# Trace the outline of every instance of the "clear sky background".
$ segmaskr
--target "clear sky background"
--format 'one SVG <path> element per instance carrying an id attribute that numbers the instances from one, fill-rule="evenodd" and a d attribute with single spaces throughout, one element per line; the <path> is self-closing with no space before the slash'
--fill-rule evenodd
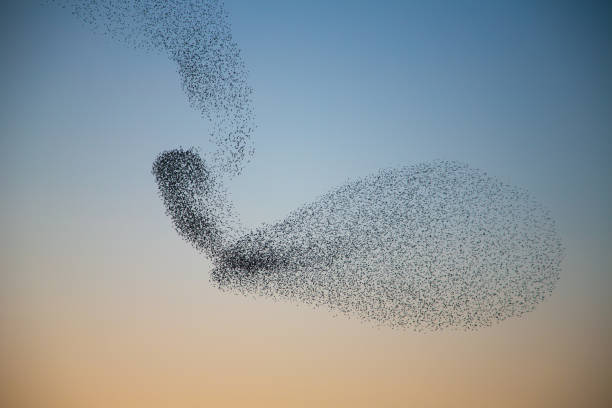
<path id="1" fill-rule="evenodd" d="M 228 185 L 245 225 L 274 221 L 339 184 L 383 168 L 439 159 L 461 160 L 510 184 L 523 187 L 551 210 L 566 250 L 558 289 L 532 313 L 474 332 L 455 331 L 425 334 L 376 327 L 308 307 L 218 293 L 208 282 L 209 262 L 176 236 L 165 214 L 149 169 L 158 152 L 180 146 L 208 148 L 208 124 L 188 104 L 174 66 L 163 54 L 136 50 L 93 32 L 64 10 L 35 1 L 1 2 L 0 24 L 0 406 L 72 407 L 335 406 L 603 407 L 612 405 L 612 216 L 612 9 L 605 2 L 519 1 L 310 1 L 306 2 L 226 0 L 234 35 L 249 69 L 258 128 L 254 136 L 256 153 L 242 175 Z"/>

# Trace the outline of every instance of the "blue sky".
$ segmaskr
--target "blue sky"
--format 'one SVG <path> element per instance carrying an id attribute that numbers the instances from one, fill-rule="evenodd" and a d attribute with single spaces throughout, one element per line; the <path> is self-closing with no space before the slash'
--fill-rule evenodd
<path id="1" fill-rule="evenodd" d="M 243 176 L 232 184 L 232 192 L 248 223 L 278 217 L 342 181 L 383 168 L 439 158 L 459 160 L 484 169 L 510 183 L 527 188 L 576 228 L 585 221 L 594 229 L 611 226 L 606 210 L 612 205 L 609 156 L 612 152 L 610 28 L 606 25 L 609 10 L 596 4 L 476 2 L 388 2 L 384 7 L 367 2 L 227 2 L 235 38 L 243 51 L 253 87 L 258 126 L 255 136 L 256 155 Z M 161 55 L 134 50 L 89 31 L 65 11 L 33 2 L 10 6 L 4 13 L 2 123 L 3 176 L 8 184 L 24 189 L 20 176 L 35 182 L 45 179 L 48 189 L 57 184 L 69 189 L 119 183 L 140 173 L 143 189 L 150 188 L 146 169 L 157 152 L 180 145 L 207 148 L 207 123 L 189 108 L 180 90 L 174 66 Z M 91 171 L 74 173 L 76 165 Z"/>
<path id="2" fill-rule="evenodd" d="M 610 183 L 611 123 L 611 59 L 607 8 L 594 4 L 512 2 L 391 2 L 375 5 L 369 2 L 226 2 L 235 38 L 243 52 L 253 88 L 258 127 L 255 137 L 256 154 L 242 177 L 232 182 L 232 193 L 248 224 L 274 219 L 348 178 L 359 177 L 381 168 L 440 158 L 463 161 L 486 170 L 508 182 L 525 187 L 575 228 L 611 226 L 606 210 L 612 203 Z M 131 49 L 90 31 L 64 11 L 34 2 L 10 6 L 4 14 L 3 117 L 2 146 L 6 183 L 24 188 L 20 176 L 36 182 L 46 179 L 48 188 L 89 189 L 138 177 L 138 188 L 150 189 L 147 168 L 157 152 L 180 145 L 207 148 L 207 123 L 189 108 L 179 86 L 174 66 L 163 55 Z"/>

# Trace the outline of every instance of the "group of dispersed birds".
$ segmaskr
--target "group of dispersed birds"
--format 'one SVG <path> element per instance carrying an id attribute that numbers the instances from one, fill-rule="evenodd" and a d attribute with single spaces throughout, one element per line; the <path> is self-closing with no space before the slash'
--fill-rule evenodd
<path id="1" fill-rule="evenodd" d="M 254 114 L 246 68 L 234 41 L 222 2 L 215 0 L 51 0 L 63 6 L 96 29 L 135 46 L 162 51 L 177 64 L 182 86 L 192 105 L 211 123 L 211 137 L 219 149 L 204 159 L 195 149 L 177 149 L 160 153 L 152 167 L 166 211 L 180 235 L 214 262 L 210 280 L 222 290 L 261 295 L 323 307 L 381 325 L 424 330 L 451 328 L 476 329 L 510 317 L 522 316 L 550 294 L 559 279 L 563 250 L 551 216 L 526 191 L 507 185 L 463 163 L 440 161 L 380 171 L 362 179 L 346 183 L 289 214 L 284 220 L 245 232 L 237 220 L 221 179 L 238 175 L 253 152 Z"/>
<path id="2" fill-rule="evenodd" d="M 73 14 L 95 30 L 134 47 L 160 52 L 176 63 L 182 87 L 190 102 L 210 123 L 210 138 L 218 147 L 211 160 L 219 171 L 230 177 L 241 173 L 243 165 L 253 154 L 252 134 L 255 126 L 252 98 L 252 89 L 247 82 L 247 71 L 239 49 L 232 37 L 229 19 L 220 0 L 47 0 L 70 10 Z"/>
<path id="3" fill-rule="evenodd" d="M 344 184 L 311 203 L 292 212 L 282 221 L 261 227 L 242 235 L 231 233 L 223 217 L 209 204 L 215 201 L 214 177 L 198 154 L 191 150 L 178 149 L 162 153 L 155 162 L 153 170 L 167 211 L 180 235 L 213 260 L 212 280 L 220 289 L 257 294 L 322 306 L 380 324 L 424 330 L 451 328 L 473 329 L 528 312 L 550 294 L 559 278 L 562 247 L 549 213 L 524 191 L 498 181 L 481 171 L 460 163 L 441 161 L 382 171 L 365 178 Z"/>

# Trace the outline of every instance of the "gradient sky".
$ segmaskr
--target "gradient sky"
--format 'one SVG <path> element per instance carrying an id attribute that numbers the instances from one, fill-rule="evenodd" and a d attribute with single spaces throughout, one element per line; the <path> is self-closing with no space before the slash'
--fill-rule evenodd
<path id="1" fill-rule="evenodd" d="M 92 32 L 66 11 L 34 0 L 0 5 L 0 189 L 0 384 L 0 404 L 5 398 L 12 406 L 63 407 L 344 406 L 599 407 L 612 406 L 612 246 L 612 9 L 603 2 L 391 1 L 225 1 L 235 37 L 249 70 L 258 128 L 254 136 L 256 154 L 241 176 L 228 187 L 246 226 L 275 221 L 338 184 L 383 168 L 439 159 L 461 160 L 512 185 L 523 187 L 552 211 L 566 250 L 558 289 L 532 313 L 474 332 L 455 331 L 425 334 L 375 327 L 308 307 L 218 293 L 208 282 L 209 262 L 178 238 L 163 210 L 150 169 L 158 152 L 180 146 L 208 148 L 208 126 L 183 95 L 175 67 L 164 55 L 134 49 Z"/>

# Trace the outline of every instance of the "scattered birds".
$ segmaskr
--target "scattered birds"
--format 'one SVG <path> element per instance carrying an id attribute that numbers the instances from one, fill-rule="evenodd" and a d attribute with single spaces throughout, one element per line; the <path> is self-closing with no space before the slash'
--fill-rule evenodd
<path id="1" fill-rule="evenodd" d="M 323 307 L 381 325 L 419 330 L 476 329 L 531 311 L 551 293 L 559 279 L 563 248 L 550 213 L 524 190 L 506 184 L 466 164 L 449 161 L 437 161 L 380 171 L 367 177 L 341 185 L 275 223 L 262 225 L 250 231 L 240 225 L 221 179 L 240 175 L 245 161 L 254 154 L 251 137 L 255 127 L 251 89 L 247 81 L 247 70 L 232 37 L 228 18 L 220 0 L 48 0 L 70 9 L 74 15 L 95 29 L 134 46 L 164 52 L 176 65 L 187 99 L 211 124 L 211 137 L 217 145 L 217 151 L 203 158 L 195 149 L 176 149 L 160 153 L 152 168 L 165 209 L 179 235 L 214 262 L 210 280 L 221 290 L 246 294 L 254 294 Z"/>
<path id="2" fill-rule="evenodd" d="M 437 330 L 449 328 L 475 329 L 531 311 L 552 292 L 559 278 L 563 249 L 550 214 L 525 191 L 498 181 L 484 172 L 456 162 L 437 161 L 393 169 L 387 169 L 338 187 L 291 213 L 282 221 L 257 228 L 241 235 L 229 226 L 230 211 L 221 211 L 223 203 L 216 191 L 214 176 L 206 170 L 206 164 L 195 151 L 179 149 L 161 153 L 152 167 L 161 197 L 178 233 L 214 261 L 210 280 L 223 291 L 254 294 L 320 306 L 378 324 L 422 330 Z"/>
<path id="3" fill-rule="evenodd" d="M 230 177 L 240 174 L 244 164 L 254 153 L 252 137 L 255 127 L 252 92 L 247 80 L 247 71 L 239 49 L 232 37 L 229 19 L 220 0 L 47 0 L 70 10 L 75 16 L 95 30 L 134 47 L 160 52 L 176 63 L 182 87 L 192 107 L 200 111 L 204 118 L 210 122 L 211 133 L 210 137 L 218 149 L 212 156 L 212 162 L 219 171 Z"/>

